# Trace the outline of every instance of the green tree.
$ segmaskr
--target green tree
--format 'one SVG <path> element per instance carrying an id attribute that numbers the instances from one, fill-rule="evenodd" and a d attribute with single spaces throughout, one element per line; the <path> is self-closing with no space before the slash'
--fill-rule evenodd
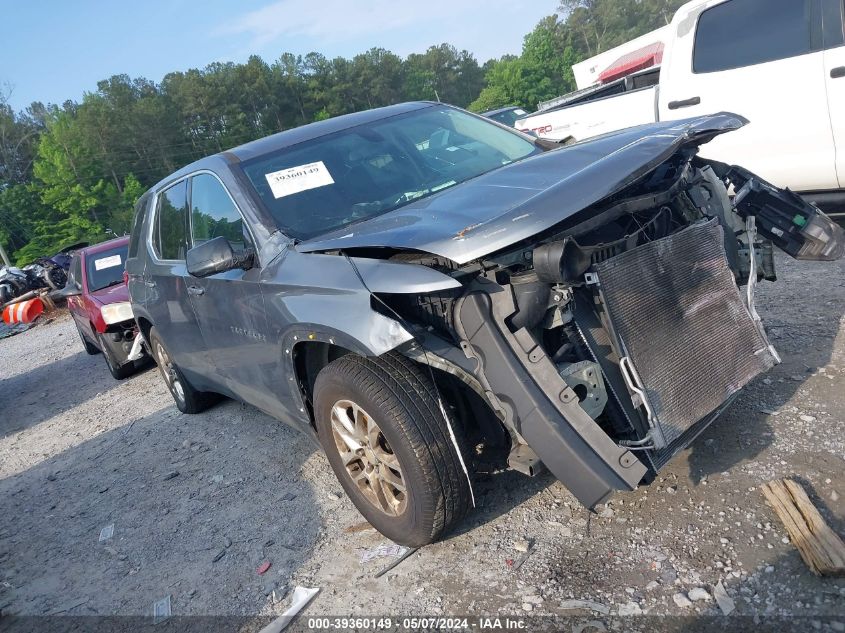
<path id="1" fill-rule="evenodd" d="M 459 51 L 453 46 L 445 43 L 437 46 L 432 46 L 423 54 L 410 54 L 405 61 L 405 94 L 408 99 L 438 99 L 443 102 L 465 107 L 476 98 L 484 83 L 483 73 L 474 56 L 466 50 Z"/>
<path id="2" fill-rule="evenodd" d="M 21 184 L 29 181 L 32 173 L 32 166 L 42 126 L 37 116 L 32 110 L 28 113 L 15 113 L 7 101 L 7 92 L 0 85 L 0 186 L 8 184 Z"/>
<path id="3" fill-rule="evenodd" d="M 59 106 L 34 103 L 23 112 L 15 112 L 8 104 L 9 88 L 0 89 L 0 240 L 20 261 L 53 252 L 72 242 L 107 239 L 107 229 L 119 234 L 128 231 L 135 199 L 147 188 L 174 171 L 202 157 L 278 131 L 343 114 L 409 100 L 437 100 L 480 111 L 513 104 L 532 108 L 539 102 L 574 89 L 571 64 L 666 23 L 683 0 L 559 0 L 558 14 L 545 18 L 525 37 L 521 54 L 487 61 L 482 67 L 471 53 L 443 43 L 403 58 L 377 47 L 351 57 L 328 58 L 317 51 L 302 56 L 283 51 L 271 64 L 254 55 L 244 63 L 220 63 L 167 74 L 160 83 L 120 74 L 102 80 L 77 103 L 69 101 Z"/>
<path id="4" fill-rule="evenodd" d="M 120 179 L 114 169 L 116 158 L 112 155 L 95 153 L 85 135 L 90 132 L 85 116 L 81 116 L 77 108 L 67 107 L 63 110 L 55 109 L 48 120 L 45 132 L 41 135 L 34 167 L 34 176 L 38 179 L 41 207 L 30 209 L 36 212 L 32 222 L 32 236 L 30 242 L 15 252 L 15 257 L 20 261 L 56 251 L 70 244 L 80 242 L 98 242 L 108 237 L 107 228 L 119 233 L 128 231 L 131 221 L 131 207 L 144 188 L 131 173 Z M 104 116 L 103 105 L 98 99 L 87 113 Z M 109 130 L 105 129 L 100 133 L 104 139 Z"/>
<path id="5" fill-rule="evenodd" d="M 41 182 L 42 202 L 66 216 L 88 217 L 95 223 L 99 223 L 97 212 L 97 201 L 91 190 L 90 185 L 97 182 L 96 174 L 95 157 L 82 140 L 80 127 L 77 123 L 75 108 L 71 106 L 61 110 L 54 110 L 40 139 L 37 158 L 34 164 L 34 175 Z"/>
<path id="6" fill-rule="evenodd" d="M 469 105 L 469 109 L 476 112 L 480 112 L 513 105 L 529 108 L 533 106 L 528 95 L 531 89 L 527 75 L 525 62 L 519 57 L 507 56 L 491 64 L 486 74 L 486 87 L 482 90 L 477 99 Z"/>
<path id="7" fill-rule="evenodd" d="M 675 12 L 686 0 L 560 0 L 558 11 L 564 16 L 566 27 L 571 38 L 570 43 L 582 57 L 589 57 L 600 53 L 669 23 Z"/>
<path id="8" fill-rule="evenodd" d="M 474 111 L 483 111 L 511 105 L 517 105 L 532 109 L 540 102 L 575 89 L 575 84 L 571 66 L 579 60 L 575 50 L 568 44 L 566 26 L 557 16 L 549 16 L 540 21 L 533 31 L 525 37 L 522 53 L 519 57 L 507 56 L 490 64 L 486 76 L 487 85 L 470 107 Z"/>
<path id="9" fill-rule="evenodd" d="M 404 76 L 402 59 L 396 55 L 382 48 L 373 48 L 365 53 L 357 55 L 353 58 L 351 65 L 351 75 L 353 90 L 353 98 L 356 109 L 379 107 L 403 101 L 403 84 Z"/>
<path id="10" fill-rule="evenodd" d="M 33 237 L 35 230 L 34 222 L 39 218 L 56 218 L 49 207 L 42 204 L 37 187 L 31 184 L 14 184 L 0 188 L 0 241 L 5 246 L 8 253 L 12 253 L 26 245 Z"/>

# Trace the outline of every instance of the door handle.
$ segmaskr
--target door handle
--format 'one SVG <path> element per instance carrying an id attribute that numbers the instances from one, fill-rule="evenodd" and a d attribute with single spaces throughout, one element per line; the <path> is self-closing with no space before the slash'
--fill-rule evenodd
<path id="1" fill-rule="evenodd" d="M 152 280 L 145 280 L 144 283 L 147 287 L 151 287 L 151 288 L 156 286 L 156 282 Z"/>
<path id="2" fill-rule="evenodd" d="M 830 76 L 835 79 L 845 77 L 845 66 L 842 66 L 834 68 L 830 71 Z"/>
<path id="3" fill-rule="evenodd" d="M 204 288 L 197 286 L 188 286 L 187 289 L 189 295 L 194 296 L 199 296 L 203 295 L 205 291 Z"/>
<path id="4" fill-rule="evenodd" d="M 668 109 L 672 110 L 698 105 L 701 103 L 701 98 L 697 96 L 688 99 L 669 102 Z"/>

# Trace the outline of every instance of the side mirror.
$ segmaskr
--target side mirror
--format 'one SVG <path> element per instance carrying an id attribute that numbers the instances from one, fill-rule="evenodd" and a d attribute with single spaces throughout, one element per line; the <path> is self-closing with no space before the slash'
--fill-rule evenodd
<path id="1" fill-rule="evenodd" d="M 63 288 L 58 290 L 50 294 L 59 297 L 66 299 L 70 297 L 79 296 L 82 294 L 82 290 L 81 286 L 77 283 L 73 281 L 68 281 Z"/>
<path id="2" fill-rule="evenodd" d="M 220 236 L 207 241 L 189 250 L 186 257 L 187 269 L 192 276 L 201 278 L 238 268 L 248 269 L 252 267 L 254 254 L 250 249 L 241 254 L 235 254 L 228 240 L 224 237 Z"/>

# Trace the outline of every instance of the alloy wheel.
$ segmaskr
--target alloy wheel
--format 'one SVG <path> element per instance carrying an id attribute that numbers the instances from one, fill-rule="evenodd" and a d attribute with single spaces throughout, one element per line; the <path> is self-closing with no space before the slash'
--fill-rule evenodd
<path id="1" fill-rule="evenodd" d="M 181 402 L 185 401 L 184 389 L 177 373 L 175 366 L 170 359 L 169 355 L 160 342 L 156 341 L 156 357 L 158 361 L 158 365 L 167 386 L 173 395 Z"/>
<path id="2" fill-rule="evenodd" d="M 398 516 L 404 513 L 407 506 L 407 490 L 399 460 L 392 450 L 380 428 L 371 416 L 357 404 L 349 400 L 338 400 L 331 409 L 331 426 L 335 445 L 348 474 L 367 500 L 376 508 L 390 516 Z"/>

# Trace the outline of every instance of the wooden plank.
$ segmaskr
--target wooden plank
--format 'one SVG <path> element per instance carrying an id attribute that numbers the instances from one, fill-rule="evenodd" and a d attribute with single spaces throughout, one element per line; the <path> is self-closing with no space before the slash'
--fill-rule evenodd
<path id="1" fill-rule="evenodd" d="M 785 527 L 793 543 L 812 572 L 824 576 L 845 576 L 845 542 L 832 530 L 812 503 L 801 485 L 793 480 L 783 479 L 765 483 L 762 487 L 763 494 Z"/>
<path id="2" fill-rule="evenodd" d="M 824 547 L 815 537 L 800 508 L 796 505 L 795 500 L 785 482 L 783 480 L 769 483 L 767 497 L 790 535 L 792 542 L 799 551 L 802 557 L 813 572 L 819 575 L 829 575 L 831 566 L 828 562 Z"/>
<path id="3" fill-rule="evenodd" d="M 833 567 L 839 569 L 845 569 L 845 544 L 839 536 L 829 526 L 813 504 L 800 484 L 791 480 L 785 480 L 785 484 L 796 504 L 799 508 L 811 531 L 819 542 L 823 545 L 824 550 L 830 558 Z"/>

